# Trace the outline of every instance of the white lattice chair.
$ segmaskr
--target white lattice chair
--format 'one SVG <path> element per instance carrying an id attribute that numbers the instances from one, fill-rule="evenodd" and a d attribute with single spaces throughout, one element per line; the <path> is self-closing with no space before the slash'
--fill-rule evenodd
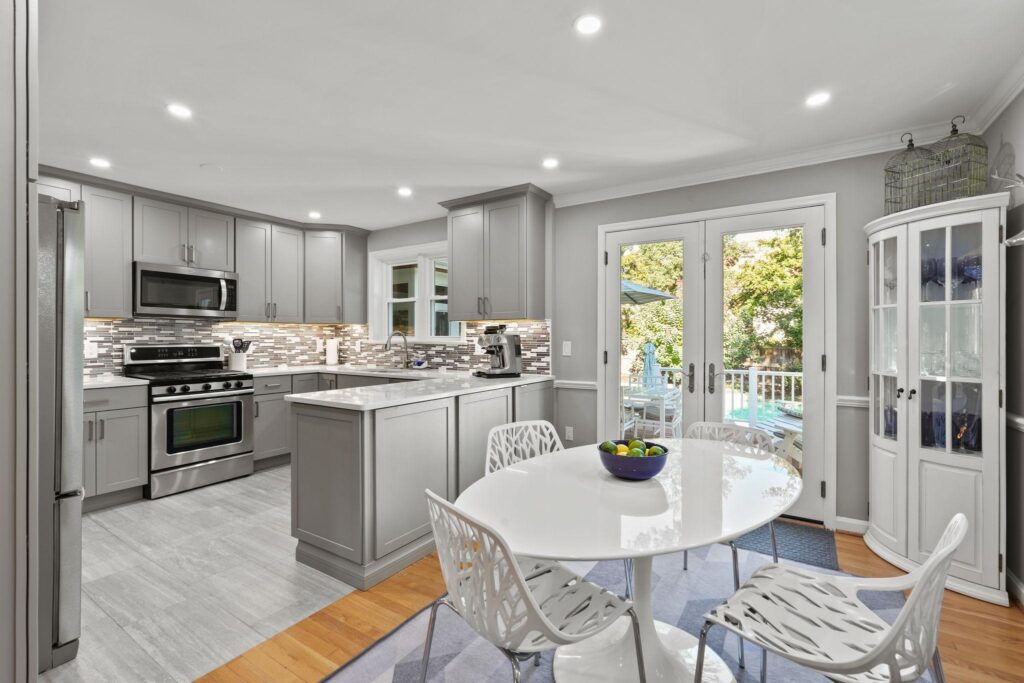
<path id="1" fill-rule="evenodd" d="M 715 422 L 693 422 L 686 431 L 683 438 L 720 441 L 751 447 L 771 453 L 775 453 L 773 437 L 763 430 L 725 423 Z M 738 589 L 740 584 L 738 550 L 734 538 L 727 541 L 732 553 L 734 589 Z M 773 562 L 778 563 L 778 552 L 774 520 L 768 523 L 771 541 Z M 745 668 L 745 659 L 742 640 L 739 644 L 739 663 L 741 668 Z M 684 571 L 688 566 L 688 551 L 684 551 Z"/>
<path id="2" fill-rule="evenodd" d="M 700 636 L 695 681 L 700 683 L 708 630 L 717 624 L 762 647 L 761 681 L 765 681 L 768 650 L 842 683 L 904 682 L 917 680 L 931 667 L 937 683 L 945 680 L 937 644 L 939 622 L 946 577 L 954 554 L 967 533 L 968 521 L 962 513 L 954 516 L 926 562 L 905 576 L 877 579 L 829 575 L 773 564 L 760 569 L 729 600 L 708 613 Z M 908 599 L 891 627 L 856 597 L 859 591 L 899 591 L 912 590 Z"/>
<path id="3" fill-rule="evenodd" d="M 427 489 L 428 509 L 447 594 L 432 604 L 422 661 L 421 682 L 426 680 L 437 610 L 443 604 L 460 615 L 472 629 L 503 652 L 512 664 L 514 682 L 520 681 L 520 662 L 532 658 L 538 662 L 540 653 L 560 646 L 579 642 L 602 631 L 625 614 L 631 618 L 640 680 L 646 681 L 636 613 L 631 602 L 583 579 L 556 562 L 546 563 L 525 576 L 503 538 L 493 529 L 466 514 Z"/>

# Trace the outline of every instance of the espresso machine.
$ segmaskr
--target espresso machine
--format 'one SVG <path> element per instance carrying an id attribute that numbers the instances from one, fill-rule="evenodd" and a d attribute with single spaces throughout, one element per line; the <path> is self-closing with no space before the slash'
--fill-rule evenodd
<path id="1" fill-rule="evenodd" d="M 476 371 L 472 374 L 479 377 L 518 377 L 521 373 L 521 364 L 522 350 L 520 337 L 516 334 L 505 334 L 506 326 L 502 325 L 486 326 L 483 334 L 478 337 L 477 342 L 489 357 L 489 367 L 485 369 Z"/>

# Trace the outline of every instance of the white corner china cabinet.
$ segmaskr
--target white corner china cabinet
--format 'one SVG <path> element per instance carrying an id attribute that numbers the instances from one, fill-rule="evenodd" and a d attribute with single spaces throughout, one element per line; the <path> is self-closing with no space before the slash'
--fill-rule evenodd
<path id="1" fill-rule="evenodd" d="M 969 533 L 954 558 L 947 586 L 961 593 L 1004 605 L 1008 602 L 1003 561 L 1005 550 L 1005 331 L 1004 308 L 1005 282 L 1003 233 L 1010 194 L 999 193 L 940 203 L 892 214 L 867 224 L 868 247 L 870 328 L 869 433 L 869 524 L 864 541 L 880 557 L 907 571 L 924 562 L 953 514 L 963 512 L 969 520 Z"/>

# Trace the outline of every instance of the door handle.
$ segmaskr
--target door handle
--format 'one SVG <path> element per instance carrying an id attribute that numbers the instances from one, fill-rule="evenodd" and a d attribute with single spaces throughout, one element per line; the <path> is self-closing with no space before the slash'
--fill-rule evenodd
<path id="1" fill-rule="evenodd" d="M 715 364 L 711 363 L 708 367 L 708 394 L 714 394 L 715 390 Z"/>
<path id="2" fill-rule="evenodd" d="M 276 320 L 277 314 L 277 303 L 275 302 L 273 303 L 272 304 L 272 318 Z"/>
<path id="3" fill-rule="evenodd" d="M 220 279 L 220 287 L 221 297 L 220 310 L 225 312 L 228 298 L 228 289 L 226 279 Z"/>
<path id="4" fill-rule="evenodd" d="M 695 363 L 690 363 L 688 368 L 689 370 L 687 374 L 688 380 L 688 390 L 690 394 L 694 393 L 695 389 Z"/>
<path id="5" fill-rule="evenodd" d="M 904 388 L 901 387 L 897 389 L 896 394 L 896 398 L 899 399 L 905 391 Z"/>
<path id="6" fill-rule="evenodd" d="M 485 316 L 488 315 L 489 297 L 484 296 L 486 297 L 483 297 L 483 312 Z"/>
<path id="7" fill-rule="evenodd" d="M 477 310 L 478 314 L 483 315 L 483 297 L 477 297 Z"/>
<path id="8" fill-rule="evenodd" d="M 94 420 L 90 420 L 86 422 L 87 428 L 87 434 L 86 441 L 92 441 L 94 437 L 94 424 L 95 426 Z"/>
<path id="9" fill-rule="evenodd" d="M 194 245 L 190 245 L 188 249 L 189 253 L 189 262 L 194 265 L 197 259 L 196 253 L 197 255 L 196 249 Z"/>
<path id="10" fill-rule="evenodd" d="M 103 440 L 105 436 L 105 419 L 100 419 L 98 425 L 98 436 L 97 440 Z"/>
<path id="11" fill-rule="evenodd" d="M 912 400 L 915 395 L 916 395 L 917 391 L 916 389 L 911 389 L 908 394 L 908 400 Z"/>
<path id="12" fill-rule="evenodd" d="M 281 386 L 281 383 L 267 383 L 263 385 L 266 388 L 277 388 Z"/>
<path id="13" fill-rule="evenodd" d="M 265 318 L 269 320 L 270 318 L 270 306 L 272 305 L 268 301 L 265 305 Z"/>
<path id="14" fill-rule="evenodd" d="M 92 298 L 89 294 L 88 288 L 85 292 L 85 312 L 88 313 L 90 308 L 92 308 Z"/>

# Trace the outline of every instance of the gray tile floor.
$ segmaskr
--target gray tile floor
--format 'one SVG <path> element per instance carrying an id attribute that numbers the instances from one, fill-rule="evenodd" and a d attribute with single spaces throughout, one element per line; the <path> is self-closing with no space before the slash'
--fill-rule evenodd
<path id="1" fill-rule="evenodd" d="M 46 682 L 93 681 L 191 681 L 352 591 L 351 587 L 294 561 L 295 540 L 290 537 L 290 468 L 280 467 L 244 478 L 153 501 L 145 500 L 85 515 L 83 522 L 83 626 L 78 658 L 40 677 Z"/>

